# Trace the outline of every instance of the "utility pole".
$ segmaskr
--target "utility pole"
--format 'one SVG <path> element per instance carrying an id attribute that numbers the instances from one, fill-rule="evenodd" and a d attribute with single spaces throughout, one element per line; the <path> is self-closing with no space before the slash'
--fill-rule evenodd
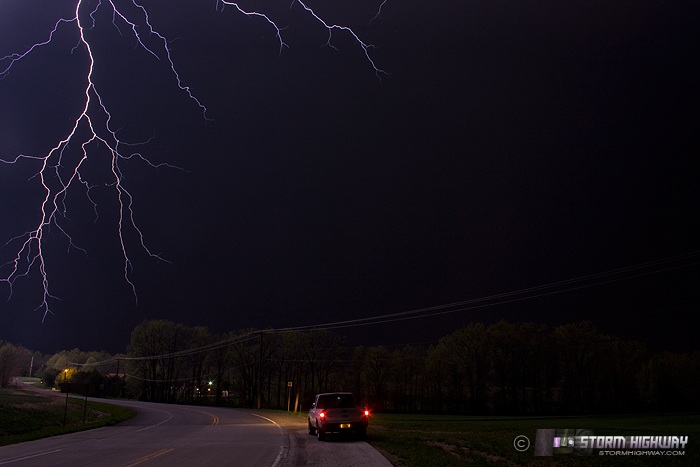
<path id="1" fill-rule="evenodd" d="M 119 398 L 121 395 L 121 380 L 119 374 L 120 363 L 120 359 L 118 357 L 117 359 L 116 380 L 116 391 L 115 398 Z"/>
<path id="2" fill-rule="evenodd" d="M 262 370 L 263 348 L 263 340 L 262 342 L 263 332 L 260 330 L 259 337 L 260 335 L 259 348 L 258 374 L 257 397 L 256 408 L 259 409 L 261 408 L 261 396 L 262 374 Z"/>

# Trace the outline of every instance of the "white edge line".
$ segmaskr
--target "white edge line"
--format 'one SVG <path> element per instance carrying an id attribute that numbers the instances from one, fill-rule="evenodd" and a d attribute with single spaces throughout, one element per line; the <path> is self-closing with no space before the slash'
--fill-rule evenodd
<path id="1" fill-rule="evenodd" d="M 279 466 L 283 458 L 283 453 L 286 458 L 286 454 L 289 448 L 289 444 L 280 446 L 280 449 L 276 458 L 271 467 L 275 467 Z M 264 416 L 253 413 L 251 415 L 261 418 L 270 422 L 275 425 L 279 429 L 282 434 L 287 434 L 287 440 L 289 440 L 289 435 L 283 427 L 273 420 Z"/>
<path id="2" fill-rule="evenodd" d="M 55 453 L 60 451 L 63 449 L 58 449 L 50 451 L 49 451 L 33 455 L 16 458 L 5 461 L 0 462 L 0 465 L 4 465 L 21 461 L 38 457 L 46 455 Z"/>

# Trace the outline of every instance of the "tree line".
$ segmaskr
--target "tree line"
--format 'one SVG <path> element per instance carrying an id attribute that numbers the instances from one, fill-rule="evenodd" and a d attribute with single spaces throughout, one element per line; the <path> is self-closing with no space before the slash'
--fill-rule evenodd
<path id="1" fill-rule="evenodd" d="M 135 327 L 125 354 L 112 355 L 102 352 L 62 351 L 48 357 L 8 343 L 0 343 L 0 383 L 7 386 L 12 375 L 25 375 L 31 371 L 49 385 L 71 382 L 93 383 L 103 396 L 117 396 L 172 403 L 200 403 L 246 407 L 307 410 L 316 392 L 349 391 L 374 411 L 476 414 L 577 414 L 640 411 L 696 410 L 699 404 L 694 395 L 700 381 L 700 352 L 685 354 L 665 352 L 651 353 L 642 342 L 620 339 L 603 333 L 587 321 L 550 328 L 542 324 L 499 322 L 494 324 L 472 323 L 427 346 L 348 346 L 344 337 L 327 330 L 304 331 L 244 330 L 214 334 L 204 327 L 192 327 L 164 320 L 149 320 Z M 30 357 L 36 363 L 30 371 Z"/>

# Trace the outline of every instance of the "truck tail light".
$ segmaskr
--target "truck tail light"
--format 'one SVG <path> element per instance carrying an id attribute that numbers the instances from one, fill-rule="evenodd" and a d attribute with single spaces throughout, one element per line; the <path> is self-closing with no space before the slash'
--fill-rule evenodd
<path id="1" fill-rule="evenodd" d="M 319 414 L 319 417 L 322 419 L 324 419 L 326 415 L 325 412 L 321 411 Z"/>
<path id="2" fill-rule="evenodd" d="M 369 410 L 364 410 L 364 416 L 367 417 L 369 416 Z"/>

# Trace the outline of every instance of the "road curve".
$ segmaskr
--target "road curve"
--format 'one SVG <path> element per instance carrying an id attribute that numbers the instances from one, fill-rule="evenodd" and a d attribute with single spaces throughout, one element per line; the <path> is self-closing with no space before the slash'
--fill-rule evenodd
<path id="1" fill-rule="evenodd" d="M 102 400 L 104 402 L 127 406 L 137 411 L 135 417 L 116 426 L 102 428 L 0 447 L 0 466 L 149 466 L 260 466 L 271 467 L 315 465 L 390 467 L 391 463 L 365 442 L 352 441 L 320 442 L 306 434 L 305 419 L 260 411 L 211 407 L 171 405 L 131 401 Z"/>
<path id="2" fill-rule="evenodd" d="M 120 401 L 119 405 L 130 406 L 138 412 L 137 416 L 114 427 L 108 427 L 12 445 L 0 448 L 0 466 L 24 465 L 79 466 L 170 466 L 174 465 L 193 466 L 276 466 L 281 464 L 289 444 L 288 435 L 284 429 L 248 411 L 206 407 L 184 406 Z"/>

